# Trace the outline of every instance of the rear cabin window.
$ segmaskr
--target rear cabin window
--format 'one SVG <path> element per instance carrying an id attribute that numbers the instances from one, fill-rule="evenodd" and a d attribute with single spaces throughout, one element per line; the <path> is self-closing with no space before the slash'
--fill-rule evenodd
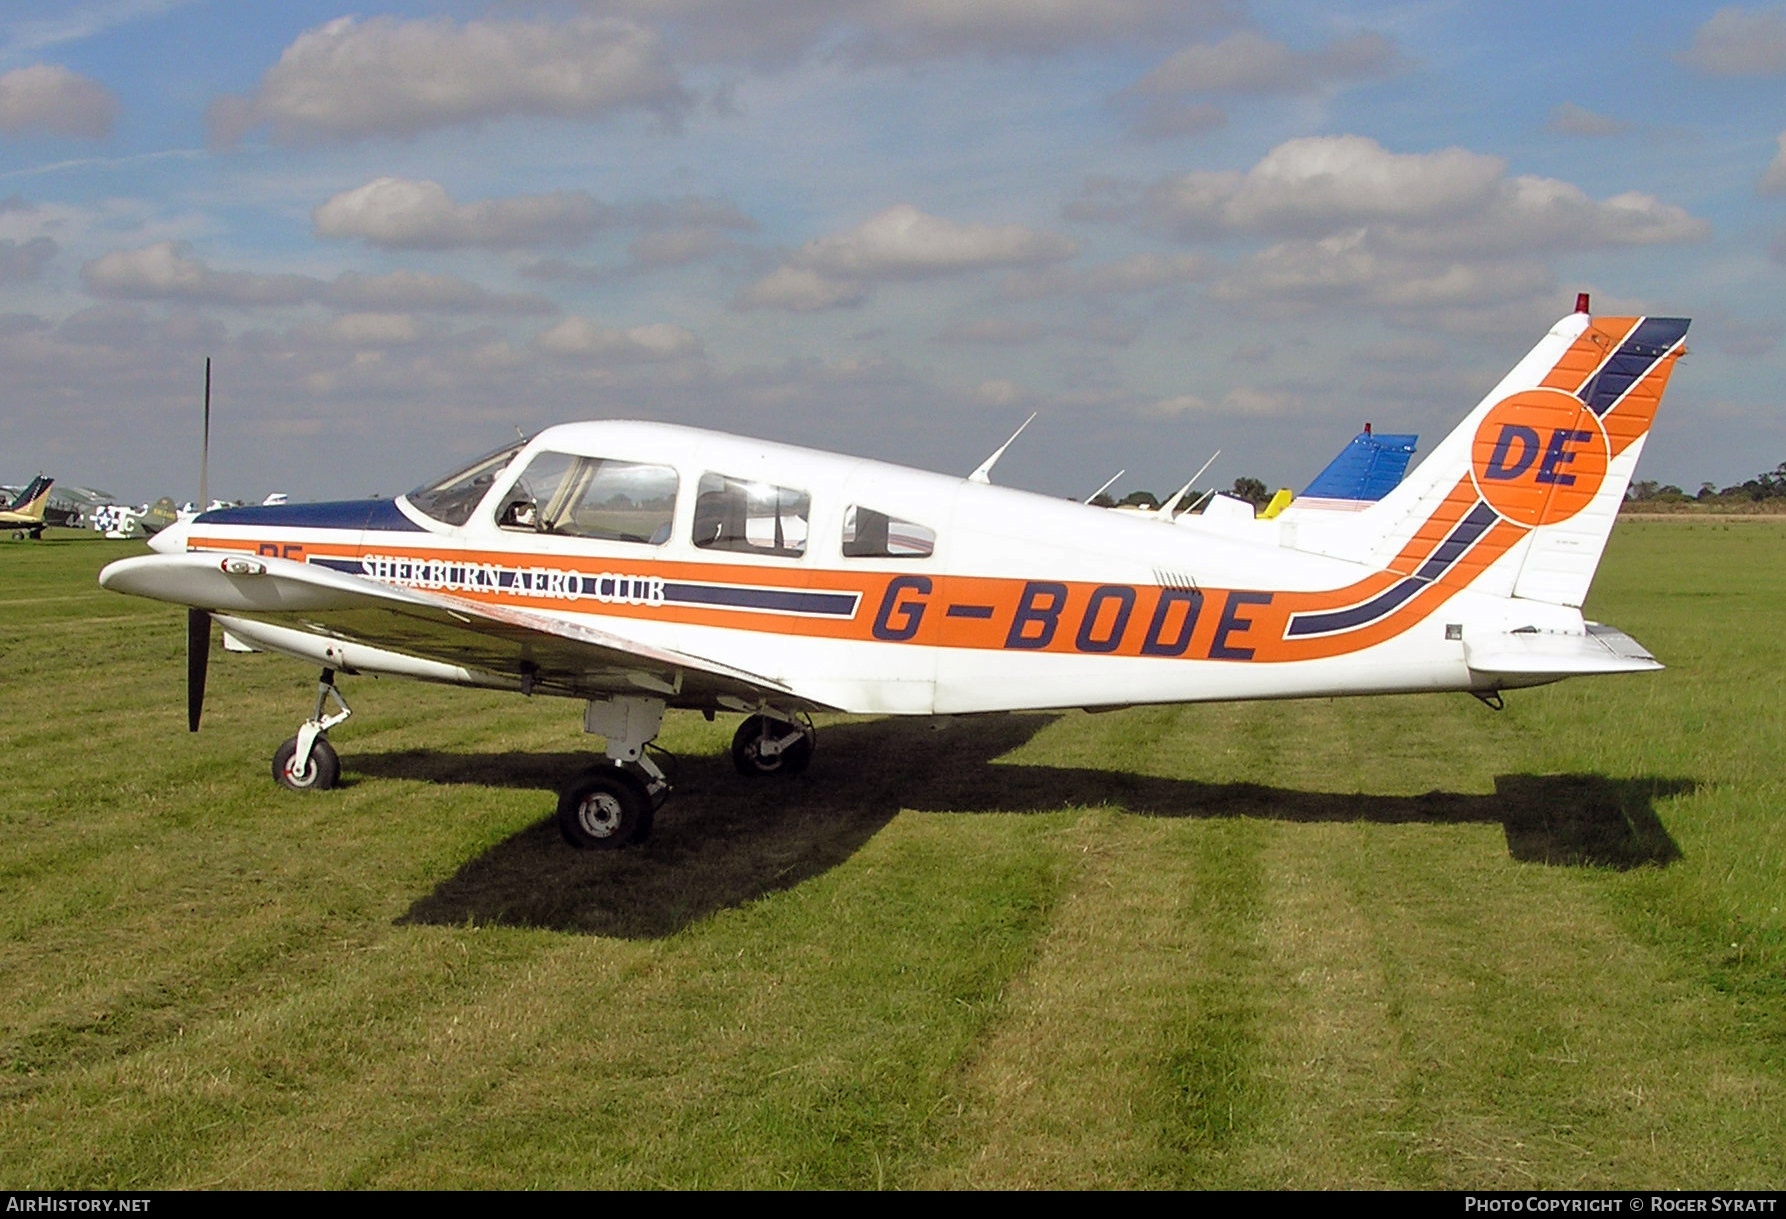
<path id="1" fill-rule="evenodd" d="M 480 458 L 469 466 L 409 492 L 406 497 L 412 505 L 430 517 L 448 525 L 459 526 L 467 522 L 494 482 L 524 445 L 524 441 L 509 446 Z"/>
<path id="2" fill-rule="evenodd" d="M 607 541 L 659 545 L 669 539 L 679 479 L 672 467 L 543 451 L 535 456 L 497 509 L 497 522 L 504 528 Z"/>
<path id="3" fill-rule="evenodd" d="M 845 512 L 842 535 L 842 552 L 845 557 L 919 558 L 932 556 L 937 534 L 931 528 L 858 505 L 852 505 Z"/>
<path id="4" fill-rule="evenodd" d="M 703 475 L 698 486 L 692 540 L 699 548 L 794 557 L 802 555 L 807 547 L 810 498 L 806 491 L 710 473 Z"/>

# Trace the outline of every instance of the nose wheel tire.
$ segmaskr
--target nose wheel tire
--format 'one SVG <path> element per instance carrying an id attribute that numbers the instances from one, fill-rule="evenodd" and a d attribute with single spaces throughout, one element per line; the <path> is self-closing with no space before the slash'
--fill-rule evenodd
<path id="1" fill-rule="evenodd" d="M 327 790 L 333 787 L 339 778 L 340 766 L 338 755 L 326 739 L 319 736 L 313 743 L 305 767 L 300 771 L 294 766 L 298 744 L 296 737 L 290 738 L 280 746 L 274 755 L 272 763 L 273 776 L 283 786 L 297 791 Z"/>
<path id="2" fill-rule="evenodd" d="M 813 755 L 814 741 L 811 729 L 801 724 L 762 715 L 752 715 L 741 724 L 734 737 L 731 749 L 732 759 L 739 773 L 748 777 L 776 775 L 796 775 L 805 770 Z M 777 752 L 764 746 L 798 733 L 798 739 L 786 742 Z"/>
<path id="3" fill-rule="evenodd" d="M 629 774 L 617 768 L 603 768 L 584 773 L 562 791 L 558 804 L 557 821 L 562 835 L 569 844 L 580 849 L 617 849 L 646 838 L 651 828 L 653 803 L 644 785 Z"/>

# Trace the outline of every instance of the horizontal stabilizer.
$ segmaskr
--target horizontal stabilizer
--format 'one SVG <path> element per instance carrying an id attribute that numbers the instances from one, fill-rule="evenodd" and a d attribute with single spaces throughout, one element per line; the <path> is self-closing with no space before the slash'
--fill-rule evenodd
<path id="1" fill-rule="evenodd" d="M 1465 639 L 1465 661 L 1474 674 L 1514 684 L 1530 684 L 1572 676 L 1661 670 L 1663 666 L 1639 643 L 1614 627 L 1588 622 L 1586 635 L 1523 631 L 1508 632 L 1477 640 Z"/>

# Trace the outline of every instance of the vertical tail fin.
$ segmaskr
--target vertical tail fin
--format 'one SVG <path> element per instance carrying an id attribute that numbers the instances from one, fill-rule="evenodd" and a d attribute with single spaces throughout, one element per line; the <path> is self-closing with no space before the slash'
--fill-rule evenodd
<path id="1" fill-rule="evenodd" d="M 39 474 L 32 479 L 10 504 L 6 506 L 6 510 L 41 519 L 48 494 L 54 480 Z"/>
<path id="2" fill-rule="evenodd" d="M 1445 576 L 1491 593 L 1579 608 L 1586 595 L 1674 364 L 1683 352 L 1688 319 L 1643 317 L 1593 318 L 1580 311 L 1562 320 L 1398 487 L 1365 511 L 1351 515 L 1342 536 L 1338 522 L 1292 544 L 1371 563 L 1386 570 L 1430 580 Z"/>

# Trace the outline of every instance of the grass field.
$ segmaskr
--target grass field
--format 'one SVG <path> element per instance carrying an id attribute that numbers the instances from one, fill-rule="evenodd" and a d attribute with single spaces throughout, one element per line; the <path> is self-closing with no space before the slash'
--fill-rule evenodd
<path id="1" fill-rule="evenodd" d="M 555 788 L 585 749 L 576 705 L 365 679 L 344 685 L 357 716 L 337 733 L 345 787 L 301 796 L 272 784 L 268 757 L 306 713 L 315 675 L 270 656 L 217 656 L 203 733 L 184 732 L 181 613 L 96 589 L 97 568 L 141 547 L 61 536 L 0 546 L 0 724 L 0 1188 L 413 1187 L 1781 1187 L 1786 1162 L 1786 520 L 1623 522 L 1589 605 L 1670 663 L 1669 672 L 1515 692 L 1500 715 L 1461 695 L 1002 717 L 951 723 L 824 723 L 812 769 L 791 784 L 746 783 L 722 756 L 732 725 L 672 714 L 661 742 L 681 756 L 679 790 L 646 847 L 613 855 L 571 852 L 548 819 Z"/>

